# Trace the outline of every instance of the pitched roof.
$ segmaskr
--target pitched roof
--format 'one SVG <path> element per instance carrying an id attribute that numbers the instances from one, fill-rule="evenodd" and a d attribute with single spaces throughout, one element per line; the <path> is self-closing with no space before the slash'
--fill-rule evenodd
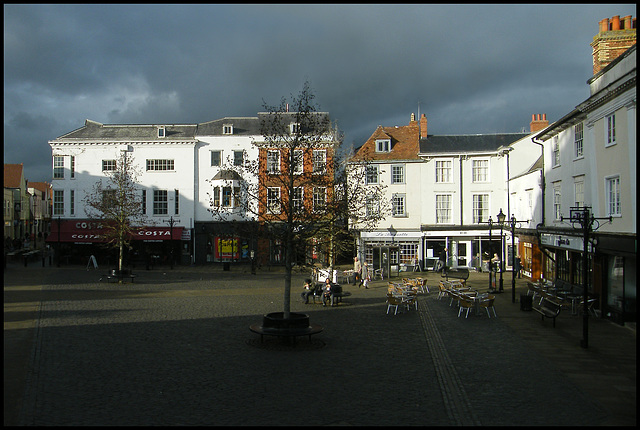
<path id="1" fill-rule="evenodd" d="M 51 190 L 51 185 L 46 182 L 34 182 L 28 181 L 27 187 L 36 189 L 43 192 L 47 192 Z"/>
<path id="2" fill-rule="evenodd" d="M 21 180 L 23 177 L 23 164 L 22 163 L 18 164 L 4 164 L 4 188 L 21 188 Z"/>
<path id="3" fill-rule="evenodd" d="M 442 153 L 460 153 L 494 151 L 503 146 L 507 146 L 529 135 L 531 133 L 505 133 L 501 134 L 487 134 L 465 135 L 433 135 L 420 139 L 420 154 L 424 155 Z"/>
<path id="4" fill-rule="evenodd" d="M 405 160 L 418 159 L 419 146 L 418 141 L 419 131 L 417 122 L 414 121 L 407 126 L 385 127 L 379 126 L 365 143 L 355 154 L 354 158 L 366 158 L 372 160 Z M 391 148 L 390 152 L 376 152 L 376 139 L 390 139 L 391 143 Z"/>
<path id="5" fill-rule="evenodd" d="M 147 141 L 154 140 L 161 141 L 181 139 L 194 139 L 197 125 L 193 124 L 180 125 L 160 124 L 130 124 L 118 125 L 104 124 L 86 119 L 84 126 L 59 137 L 55 140 L 78 139 L 99 139 L 116 140 Z M 165 126 L 165 137 L 158 137 L 158 127 Z"/>

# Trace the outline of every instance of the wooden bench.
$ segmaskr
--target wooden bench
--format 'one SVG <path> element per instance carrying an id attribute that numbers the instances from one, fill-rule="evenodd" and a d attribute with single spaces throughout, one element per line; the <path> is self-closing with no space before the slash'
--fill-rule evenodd
<path id="1" fill-rule="evenodd" d="M 131 273 L 132 272 L 128 269 L 124 269 L 121 271 L 117 269 L 112 269 L 106 277 L 108 282 L 112 279 L 118 280 L 119 281 L 124 279 L 125 278 L 130 278 L 132 283 L 134 280 L 137 276 L 138 275 Z"/>
<path id="2" fill-rule="evenodd" d="M 541 314 L 543 321 L 545 317 L 553 319 L 553 326 L 555 329 L 555 320 L 558 316 L 562 308 L 561 304 L 548 299 L 544 297 L 539 304 L 534 304 L 532 308 L 535 311 Z"/>
<path id="3" fill-rule="evenodd" d="M 336 304 L 341 302 L 343 297 L 347 297 L 351 295 L 351 292 L 343 291 L 341 286 L 334 284 L 332 290 L 332 294 L 336 299 Z M 322 303 L 322 297 L 323 293 L 322 286 L 324 284 L 320 284 L 320 285 L 316 287 L 312 295 L 313 303 L 316 303 L 316 298 L 320 299 L 318 303 Z M 333 291 L 334 288 L 337 291 Z"/>
<path id="4" fill-rule="evenodd" d="M 449 277 L 464 280 L 466 281 L 469 277 L 469 272 L 468 268 L 464 267 L 452 268 L 448 267 L 444 267 L 441 276 L 448 280 Z"/>

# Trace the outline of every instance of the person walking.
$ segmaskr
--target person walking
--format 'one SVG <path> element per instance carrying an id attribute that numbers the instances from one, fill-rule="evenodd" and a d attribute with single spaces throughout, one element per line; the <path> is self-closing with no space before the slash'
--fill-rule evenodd
<path id="1" fill-rule="evenodd" d="M 358 284 L 359 289 L 362 285 L 362 266 L 358 258 L 359 257 L 354 257 L 354 283 L 358 283 Z"/>

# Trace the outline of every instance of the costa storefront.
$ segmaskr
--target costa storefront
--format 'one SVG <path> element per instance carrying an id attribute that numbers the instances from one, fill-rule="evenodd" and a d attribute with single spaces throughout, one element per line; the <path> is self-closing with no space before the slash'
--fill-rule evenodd
<path id="1" fill-rule="evenodd" d="M 101 264 L 110 265 L 117 256 L 117 250 L 111 248 L 107 242 L 103 223 L 90 220 L 54 220 L 51 224 L 51 231 L 45 241 L 59 253 L 63 261 L 75 264 L 86 263 L 91 255 L 95 256 Z M 181 262 L 180 256 L 185 245 L 189 249 L 190 240 L 185 240 L 184 227 L 180 226 L 146 226 L 144 227 L 136 228 L 129 238 L 130 244 L 124 255 L 127 264 L 155 264 L 170 263 L 172 252 L 175 263 Z"/>

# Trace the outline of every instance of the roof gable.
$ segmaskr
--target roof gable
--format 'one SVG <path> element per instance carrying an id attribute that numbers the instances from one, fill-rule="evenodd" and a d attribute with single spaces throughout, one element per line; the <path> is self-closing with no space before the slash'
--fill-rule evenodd
<path id="1" fill-rule="evenodd" d="M 21 188 L 21 183 L 23 180 L 23 163 L 19 164 L 4 164 L 4 188 Z"/>
<path id="2" fill-rule="evenodd" d="M 355 158 L 365 158 L 373 160 L 403 160 L 418 159 L 418 152 L 419 148 L 418 141 L 418 128 L 417 124 L 411 124 L 406 126 L 390 127 L 385 127 L 379 126 L 361 148 L 356 153 Z M 381 139 L 391 139 L 391 148 L 390 152 L 376 152 L 376 140 Z"/>

